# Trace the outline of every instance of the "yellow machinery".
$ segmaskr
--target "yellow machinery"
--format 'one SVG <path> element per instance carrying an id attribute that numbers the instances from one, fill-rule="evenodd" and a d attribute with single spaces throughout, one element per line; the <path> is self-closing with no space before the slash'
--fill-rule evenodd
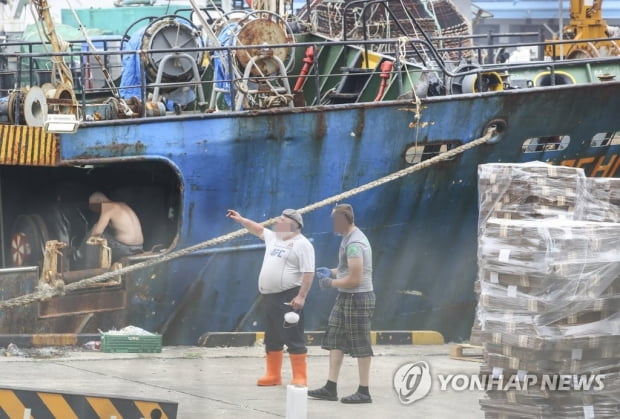
<path id="1" fill-rule="evenodd" d="M 81 270 L 65 271 L 62 263 L 63 255 L 62 249 L 66 248 L 68 244 L 55 240 L 47 241 L 45 245 L 44 258 L 39 284 L 40 287 L 46 284 L 57 288 L 62 288 L 66 284 L 74 282 L 111 271 L 115 271 L 122 268 L 122 263 L 111 263 L 111 249 L 107 245 L 107 239 L 95 237 L 90 237 L 86 242 L 87 248 L 91 248 L 86 253 L 97 256 L 89 259 L 89 268 Z M 108 286 L 116 286 L 121 284 L 120 276 L 114 280 L 95 285 L 95 287 Z"/>
<path id="2" fill-rule="evenodd" d="M 607 23 L 602 17 L 602 6 L 603 0 L 570 0 L 570 23 L 563 28 L 563 40 L 578 41 L 583 41 L 581 42 L 562 43 L 553 45 L 547 45 L 545 51 L 545 55 L 554 58 L 565 58 L 570 59 L 594 57 L 616 55 L 620 55 L 620 48 L 618 42 L 610 40 L 590 41 L 596 39 L 608 38 L 613 36 L 611 32 L 613 28 L 608 27 Z M 558 41 L 557 37 L 553 41 Z"/>

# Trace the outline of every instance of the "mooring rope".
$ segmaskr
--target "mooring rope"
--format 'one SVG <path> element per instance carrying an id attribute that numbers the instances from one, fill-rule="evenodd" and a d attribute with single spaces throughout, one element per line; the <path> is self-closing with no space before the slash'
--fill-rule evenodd
<path id="1" fill-rule="evenodd" d="M 206 248 L 221 244 L 248 234 L 248 230 L 244 228 L 218 237 L 141 262 L 65 285 L 58 288 L 50 286 L 32 293 L 6 300 L 0 302 L 0 309 L 12 308 L 46 300 L 55 296 L 62 295 L 68 292 L 90 287 L 95 284 L 113 279 L 120 276 L 172 260 Z M 451 159 L 464 152 L 488 142 L 496 134 L 496 128 L 491 125 L 483 136 L 457 147 L 437 155 L 429 159 L 360 186 L 327 198 L 304 207 L 298 210 L 302 214 L 336 203 L 374 188 L 378 187 L 434 165 L 440 162 Z M 272 218 L 261 223 L 264 227 L 276 223 L 276 218 Z"/>

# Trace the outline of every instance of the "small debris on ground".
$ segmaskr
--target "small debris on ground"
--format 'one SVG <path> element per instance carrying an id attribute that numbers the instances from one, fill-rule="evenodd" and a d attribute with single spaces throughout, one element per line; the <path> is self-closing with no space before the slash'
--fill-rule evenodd
<path id="1" fill-rule="evenodd" d="M 55 358 L 64 356 L 69 352 L 79 350 L 79 348 L 69 346 L 59 347 L 22 348 L 20 348 L 11 342 L 6 348 L 0 348 L 0 357 L 17 357 L 41 359 Z"/>
<path id="2" fill-rule="evenodd" d="M 101 341 L 90 341 L 82 345 L 82 348 L 86 350 L 100 350 Z"/>

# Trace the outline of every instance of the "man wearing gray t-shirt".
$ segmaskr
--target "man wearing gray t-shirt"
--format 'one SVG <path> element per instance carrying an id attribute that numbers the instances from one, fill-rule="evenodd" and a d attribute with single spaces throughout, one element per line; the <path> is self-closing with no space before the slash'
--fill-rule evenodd
<path id="1" fill-rule="evenodd" d="M 229 210 L 227 216 L 244 226 L 249 232 L 265 241 L 265 253 L 258 283 L 259 291 L 262 295 L 262 307 L 265 317 L 266 374 L 256 382 L 258 386 L 280 385 L 283 356 L 283 346 L 287 346 L 292 368 L 293 376 L 291 384 L 303 386 L 307 386 L 306 357 L 307 352 L 305 340 L 303 307 L 314 276 L 315 266 L 314 248 L 310 242 L 301 232 L 303 225 L 303 218 L 297 210 L 287 209 L 278 217 L 273 231 L 265 228 L 261 225 L 240 215 L 237 211 Z M 292 309 L 299 312 L 299 321 L 294 324 L 285 323 L 284 315 Z"/>
<path id="2" fill-rule="evenodd" d="M 332 213 L 335 232 L 343 235 L 339 251 L 339 261 L 336 269 L 320 268 L 316 270 L 321 288 L 337 288 L 339 292 L 329 318 L 326 332 L 323 339 L 322 348 L 329 350 L 329 377 L 325 386 L 308 392 L 309 397 L 334 401 L 338 400 L 337 393 L 337 381 L 345 352 L 358 359 L 359 385 L 357 392 L 340 400 L 344 403 L 372 403 L 369 391 L 369 378 L 371 359 L 373 352 L 371 346 L 371 320 L 375 306 L 375 297 L 372 280 L 372 250 L 369 242 L 364 233 L 355 225 L 353 208 L 347 204 L 340 204 L 335 207 Z"/>

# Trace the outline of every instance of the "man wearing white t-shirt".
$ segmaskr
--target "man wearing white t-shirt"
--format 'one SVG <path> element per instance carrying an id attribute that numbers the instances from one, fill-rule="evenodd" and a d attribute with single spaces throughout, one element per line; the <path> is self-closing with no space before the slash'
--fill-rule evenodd
<path id="1" fill-rule="evenodd" d="M 303 218 L 296 210 L 286 209 L 278 218 L 273 231 L 265 228 L 261 225 L 240 215 L 237 211 L 229 210 L 227 216 L 245 227 L 249 232 L 265 241 L 266 248 L 258 283 L 259 291 L 263 295 L 262 305 L 265 317 L 266 374 L 256 382 L 260 386 L 282 385 L 281 370 L 283 358 L 283 348 L 286 344 L 291 362 L 293 377 L 291 384 L 307 386 L 306 357 L 307 353 L 303 323 L 303 307 L 315 273 L 315 261 L 314 248 L 310 242 L 301 232 L 303 225 Z M 298 312 L 300 317 L 297 324 L 285 324 L 284 315 L 292 309 Z"/>

